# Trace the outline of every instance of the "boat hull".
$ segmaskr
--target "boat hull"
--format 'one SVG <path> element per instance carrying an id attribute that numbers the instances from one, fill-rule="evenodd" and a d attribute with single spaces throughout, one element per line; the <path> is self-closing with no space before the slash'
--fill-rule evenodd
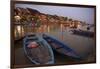
<path id="1" fill-rule="evenodd" d="M 23 41 L 24 49 L 25 54 L 30 61 L 35 64 L 54 64 L 54 57 L 52 49 L 46 41 L 36 35 L 27 35 L 24 39 Z M 38 46 L 35 46 L 29 47 L 29 44 L 33 42 L 37 42 Z"/>
<path id="2" fill-rule="evenodd" d="M 94 32 L 87 31 L 79 30 L 72 30 L 73 34 L 75 34 L 88 37 L 94 37 Z"/>
<path id="3" fill-rule="evenodd" d="M 66 45 L 60 41 L 52 37 L 45 34 L 43 34 L 43 38 L 47 41 L 54 50 L 59 53 L 65 55 L 78 59 L 81 59 L 81 57 L 72 49 L 67 45 Z"/>

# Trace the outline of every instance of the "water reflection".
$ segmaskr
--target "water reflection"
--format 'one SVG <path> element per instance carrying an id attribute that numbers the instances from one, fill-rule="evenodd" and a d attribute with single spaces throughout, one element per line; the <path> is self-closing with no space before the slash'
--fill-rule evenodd
<path id="1" fill-rule="evenodd" d="M 19 39 L 24 36 L 24 30 L 23 26 L 19 25 L 16 25 L 15 28 L 14 33 L 15 37 L 15 41 L 17 39 Z"/>
<path id="2" fill-rule="evenodd" d="M 60 24 L 61 33 L 61 37 L 62 41 L 64 38 L 63 36 L 64 28 L 63 24 Z"/>
<path id="3" fill-rule="evenodd" d="M 25 34 L 30 33 L 38 33 L 36 32 L 41 33 L 47 33 L 51 35 L 55 36 L 61 39 L 62 40 L 64 40 L 64 32 L 66 32 L 67 28 L 64 24 L 60 24 L 53 23 L 49 24 L 44 24 L 39 26 L 41 27 L 35 27 L 31 25 L 15 25 L 15 32 L 14 32 L 16 40 L 18 38 L 24 37 L 22 36 L 25 36 Z"/>
<path id="4" fill-rule="evenodd" d="M 91 55 L 93 53 L 95 53 L 95 41 L 91 38 L 81 36 L 77 35 L 72 35 L 74 34 L 70 33 L 70 31 L 72 28 L 67 27 L 63 24 L 48 24 L 50 25 L 46 24 L 42 24 L 44 25 L 40 25 L 40 27 L 36 27 L 29 25 L 31 26 L 27 25 L 23 25 L 22 27 L 22 25 L 18 26 L 20 25 L 16 25 L 15 30 L 15 35 L 16 39 L 20 38 L 24 36 L 26 35 L 24 34 L 31 33 L 38 33 L 36 32 L 41 33 L 45 33 L 50 35 L 58 39 L 67 45 L 71 48 L 75 50 L 80 56 L 84 56 Z M 93 57 L 95 56 L 93 55 L 92 55 Z"/>

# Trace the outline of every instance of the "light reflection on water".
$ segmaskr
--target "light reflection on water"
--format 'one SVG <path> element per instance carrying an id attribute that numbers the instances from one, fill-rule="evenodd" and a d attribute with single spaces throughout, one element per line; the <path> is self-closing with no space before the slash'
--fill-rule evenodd
<path id="1" fill-rule="evenodd" d="M 29 26 L 25 25 L 24 27 L 23 25 L 24 32 L 23 33 L 25 34 L 30 32 L 37 33 L 45 33 L 50 35 L 51 36 L 56 38 L 64 43 L 74 50 L 81 56 L 86 56 L 90 53 L 93 53 L 95 50 L 95 40 L 94 42 L 93 38 L 90 38 L 77 35 L 72 34 L 71 30 L 70 32 L 71 28 L 66 27 L 62 24 L 48 24 L 50 25 L 46 24 L 45 25 L 41 25 L 41 26 L 37 28 L 38 27 Z"/>
<path id="2" fill-rule="evenodd" d="M 71 29 L 67 27 L 66 28 L 63 24 L 59 25 L 61 24 L 52 24 L 48 25 L 41 25 L 40 27 L 36 28 L 37 27 L 28 26 L 26 25 L 22 26 L 23 30 L 23 34 L 26 34 L 30 32 L 37 33 L 37 32 L 40 33 L 45 33 L 61 41 L 68 46 L 78 53 L 80 56 L 85 56 L 86 58 L 86 62 L 90 62 L 95 61 L 95 43 L 93 38 L 90 38 L 76 35 L 72 34 L 71 30 L 70 32 Z M 30 61 L 27 60 L 24 54 L 22 42 L 19 42 L 22 44 L 18 44 L 18 42 L 15 47 L 16 47 L 15 52 L 15 57 L 16 55 L 15 60 L 15 64 L 19 65 L 20 64 L 31 64 Z M 55 58 L 56 63 L 60 64 L 73 62 L 73 60 L 68 58 L 68 57 L 61 56 L 56 54 Z M 19 61 L 17 60 L 22 59 L 24 60 Z"/>

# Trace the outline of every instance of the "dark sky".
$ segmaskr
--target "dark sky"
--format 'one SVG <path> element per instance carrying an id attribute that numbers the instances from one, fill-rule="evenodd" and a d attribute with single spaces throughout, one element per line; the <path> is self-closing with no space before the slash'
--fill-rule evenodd
<path id="1" fill-rule="evenodd" d="M 67 7 L 58 6 L 54 6 L 42 5 L 26 4 L 17 4 L 14 6 L 19 7 L 26 8 L 30 8 L 35 9 L 41 12 L 42 13 L 54 15 L 62 16 L 66 17 L 66 16 L 73 19 L 87 22 L 89 24 L 94 24 L 94 8 L 87 8 L 73 7 L 69 7 L 65 6 Z"/>

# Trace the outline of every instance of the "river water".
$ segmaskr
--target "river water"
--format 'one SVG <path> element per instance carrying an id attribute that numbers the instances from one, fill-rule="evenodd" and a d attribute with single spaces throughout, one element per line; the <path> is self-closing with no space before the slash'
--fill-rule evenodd
<path id="1" fill-rule="evenodd" d="M 53 53 L 56 54 L 55 57 L 55 64 L 69 64 L 74 62 L 78 63 L 76 62 L 80 63 L 79 62 L 87 63 L 85 62 L 94 62 L 95 60 L 95 48 L 96 50 L 95 43 L 95 38 L 86 37 L 78 35 L 73 34 L 70 30 L 72 30 L 72 28 L 66 27 L 62 24 L 57 24 L 53 23 L 55 24 L 43 25 L 39 26 L 41 27 L 36 28 L 31 26 L 32 27 L 27 26 L 23 26 L 24 34 L 27 33 L 31 33 L 29 32 L 34 33 L 38 33 L 42 34 L 44 33 L 49 35 L 59 40 L 70 47 L 72 49 L 77 52 L 80 56 L 85 58 L 85 59 L 81 61 L 77 61 L 74 59 L 69 58 L 71 57 L 65 56 L 61 56 L 59 53 L 55 52 Z M 14 48 L 15 46 L 15 62 L 14 60 L 15 65 L 28 65 L 32 64 L 26 57 L 24 53 L 23 48 L 22 40 L 20 41 L 15 43 Z"/>

